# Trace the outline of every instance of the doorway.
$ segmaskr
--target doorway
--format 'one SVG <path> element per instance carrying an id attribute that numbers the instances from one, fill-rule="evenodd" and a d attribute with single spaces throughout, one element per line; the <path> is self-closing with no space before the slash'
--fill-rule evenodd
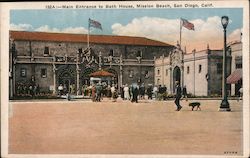
<path id="1" fill-rule="evenodd" d="M 176 66 L 173 71 L 173 91 L 175 94 L 175 82 L 178 81 L 180 85 L 181 77 L 181 71 L 179 67 L 177 66 Z"/>

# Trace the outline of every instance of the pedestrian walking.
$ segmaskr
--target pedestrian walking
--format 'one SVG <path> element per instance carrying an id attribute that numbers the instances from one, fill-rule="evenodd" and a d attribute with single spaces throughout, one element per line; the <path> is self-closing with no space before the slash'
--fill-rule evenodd
<path id="1" fill-rule="evenodd" d="M 126 84 L 125 83 L 124 90 L 124 99 L 126 100 L 130 100 L 129 89 L 128 85 Z"/>
<path id="2" fill-rule="evenodd" d="M 180 104 L 180 100 L 182 96 L 182 92 L 180 91 L 182 91 L 178 81 L 176 81 L 176 85 L 175 94 L 176 92 L 175 97 L 175 103 L 177 107 L 176 111 L 180 111 L 182 107 Z"/>
<path id="3" fill-rule="evenodd" d="M 186 85 L 184 85 L 183 88 L 182 92 L 183 96 L 184 99 L 185 97 L 186 102 L 188 100 L 187 97 L 187 92 Z"/>

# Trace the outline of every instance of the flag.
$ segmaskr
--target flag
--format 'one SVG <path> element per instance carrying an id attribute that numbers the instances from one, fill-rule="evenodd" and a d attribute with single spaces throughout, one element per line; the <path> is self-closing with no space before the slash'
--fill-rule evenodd
<path id="1" fill-rule="evenodd" d="M 182 23 L 182 27 L 183 26 L 188 29 L 190 30 L 194 30 L 194 24 L 190 23 L 188 20 L 184 19 L 181 18 Z"/>
<path id="2" fill-rule="evenodd" d="M 94 27 L 99 29 L 102 30 L 102 27 L 100 22 L 93 20 L 89 18 L 89 27 Z"/>

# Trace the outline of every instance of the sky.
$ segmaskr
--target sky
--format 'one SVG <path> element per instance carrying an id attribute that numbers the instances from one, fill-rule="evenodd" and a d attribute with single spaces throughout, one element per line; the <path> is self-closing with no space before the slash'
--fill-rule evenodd
<path id="1" fill-rule="evenodd" d="M 223 8 L 193 8 L 185 9 L 180 9 L 86 9 L 63 9 L 19 10 L 10 10 L 10 29 L 14 30 L 48 32 L 75 33 L 80 34 L 86 34 L 88 31 L 88 19 L 90 18 L 101 23 L 103 30 L 91 28 L 91 34 L 115 35 L 136 36 L 144 37 L 164 42 L 170 44 L 175 45 L 180 38 L 180 18 L 183 18 L 194 24 L 195 30 L 193 31 L 182 27 L 182 47 L 187 47 L 187 52 L 191 52 L 193 49 L 200 50 L 206 49 L 208 43 L 211 49 L 221 49 L 223 46 L 223 29 L 221 23 L 221 16 L 227 15 L 230 20 L 227 28 L 228 42 L 238 40 L 240 40 L 240 36 L 243 24 L 242 25 L 243 17 L 243 10 L 240 8 L 229 8 L 231 9 Z"/>

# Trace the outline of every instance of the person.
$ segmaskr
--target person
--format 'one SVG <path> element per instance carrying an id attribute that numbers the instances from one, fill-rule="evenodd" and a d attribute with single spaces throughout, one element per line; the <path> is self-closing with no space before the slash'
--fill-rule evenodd
<path id="1" fill-rule="evenodd" d="M 156 100 L 158 96 L 158 87 L 155 85 L 153 89 L 153 93 Z"/>
<path id="2" fill-rule="evenodd" d="M 242 98 L 243 93 L 243 89 L 242 86 L 239 90 L 239 97 L 237 101 L 241 100 Z"/>
<path id="3" fill-rule="evenodd" d="M 124 99 L 126 100 L 130 100 L 129 89 L 128 85 L 126 84 L 125 83 L 124 92 Z"/>
<path id="4" fill-rule="evenodd" d="M 120 88 L 121 97 L 124 101 L 124 86 L 123 84 Z"/>
<path id="5" fill-rule="evenodd" d="M 185 97 L 187 102 L 187 92 L 186 85 L 184 85 L 183 88 L 183 93 L 182 91 L 183 97 L 184 99 Z"/>
<path id="6" fill-rule="evenodd" d="M 132 98 L 133 94 L 133 88 L 132 83 L 129 87 L 129 97 L 131 101 L 133 97 Z"/>
<path id="7" fill-rule="evenodd" d="M 176 111 L 180 111 L 182 107 L 180 104 L 180 100 L 182 96 L 181 89 L 180 84 L 179 86 L 179 81 L 174 82 L 176 83 L 176 87 L 175 92 L 176 93 L 175 98 L 175 103 L 177 107 Z"/>
<path id="8" fill-rule="evenodd" d="M 108 93 L 106 94 L 109 99 L 111 99 L 111 86 L 109 85 L 108 84 L 106 92 Z"/>
<path id="9" fill-rule="evenodd" d="M 100 82 L 96 85 L 96 101 L 99 102 L 101 101 L 101 96 L 102 86 Z"/>
<path id="10" fill-rule="evenodd" d="M 33 87 L 31 83 L 29 86 L 29 95 L 33 97 L 34 96 L 33 91 Z"/>
<path id="11" fill-rule="evenodd" d="M 145 87 L 143 82 L 142 85 L 139 87 L 140 99 L 145 99 L 145 96 L 144 98 L 145 94 Z"/>
<path id="12" fill-rule="evenodd" d="M 58 88 L 59 94 L 59 96 L 61 96 L 63 91 L 63 87 L 61 83 Z"/>
<path id="13" fill-rule="evenodd" d="M 135 86 L 132 86 L 132 98 L 131 102 L 134 102 L 138 103 L 138 101 L 139 89 L 137 85 L 133 85 Z"/>
<path id="14" fill-rule="evenodd" d="M 66 95 L 67 100 L 70 101 L 71 99 L 71 97 L 69 91 Z"/>
<path id="15" fill-rule="evenodd" d="M 40 88 L 38 83 L 37 86 L 37 94 L 40 95 Z"/>
<path id="16" fill-rule="evenodd" d="M 117 93 L 114 83 L 111 88 L 111 92 L 113 101 L 115 102 L 117 98 Z"/>
<path id="17" fill-rule="evenodd" d="M 94 84 L 93 84 L 91 89 L 91 93 L 93 94 L 91 94 L 92 100 L 94 103 L 96 100 L 96 88 Z"/>
<path id="18" fill-rule="evenodd" d="M 35 83 L 33 89 L 33 93 L 36 97 L 37 93 L 37 85 Z"/>
<path id="19" fill-rule="evenodd" d="M 147 91 L 148 99 L 151 99 L 152 101 L 152 86 L 150 85 L 148 85 Z"/>

